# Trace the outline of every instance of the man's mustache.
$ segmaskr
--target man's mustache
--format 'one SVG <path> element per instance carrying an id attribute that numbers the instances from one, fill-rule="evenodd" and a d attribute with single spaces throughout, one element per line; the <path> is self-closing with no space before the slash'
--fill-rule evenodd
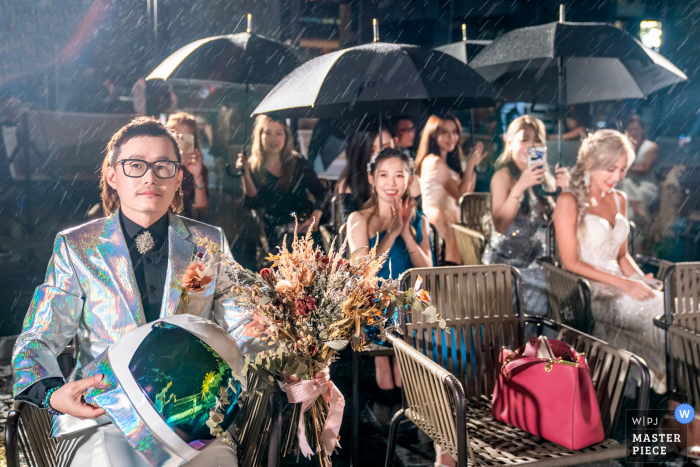
<path id="1" fill-rule="evenodd" d="M 158 195 L 163 195 L 163 190 L 160 188 L 152 187 L 148 187 L 150 188 L 145 188 L 141 189 L 136 192 L 136 196 L 147 192 L 152 192 L 157 194 Z"/>

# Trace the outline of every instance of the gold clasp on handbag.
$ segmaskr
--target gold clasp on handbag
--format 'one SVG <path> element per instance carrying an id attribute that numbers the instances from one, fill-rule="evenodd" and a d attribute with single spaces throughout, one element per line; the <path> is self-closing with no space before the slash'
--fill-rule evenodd
<path id="1" fill-rule="evenodd" d="M 512 361 L 516 354 L 516 352 L 512 352 L 511 350 L 510 354 L 508 354 L 504 360 L 502 367 L 505 371 L 506 366 Z"/>

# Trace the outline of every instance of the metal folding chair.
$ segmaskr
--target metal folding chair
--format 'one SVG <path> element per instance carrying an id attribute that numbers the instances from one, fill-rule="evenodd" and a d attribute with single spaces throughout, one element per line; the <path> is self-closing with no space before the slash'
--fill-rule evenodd
<path id="1" fill-rule="evenodd" d="M 459 467 L 470 465 L 502 465 L 505 458 L 509 464 L 537 463 L 549 466 L 570 465 L 623 457 L 628 453 L 625 446 L 610 438 L 621 411 L 626 381 L 633 367 L 640 374 L 641 388 L 638 398 L 638 408 L 644 410 L 648 407 L 650 379 L 648 370 L 642 359 L 632 354 L 568 327 L 546 319 L 525 317 L 522 313 L 521 279 L 517 270 L 506 265 L 411 269 L 405 276 L 404 285 L 412 284 L 419 274 L 423 279 L 423 286 L 431 295 L 431 301 L 446 320 L 452 334 L 443 334 L 437 323 L 427 323 L 424 316 L 417 312 L 410 312 L 404 340 L 390 336 L 401 369 L 405 399 L 404 408 L 395 415 L 390 428 L 386 462 L 387 467 L 393 467 L 399 422 L 407 417 L 455 459 Z M 559 330 L 559 338 L 587 355 L 607 439 L 601 443 L 579 451 L 571 451 L 494 420 L 490 413 L 492 395 L 500 368 L 498 357 L 502 345 L 517 349 L 521 341 L 525 322 L 532 320 Z"/>

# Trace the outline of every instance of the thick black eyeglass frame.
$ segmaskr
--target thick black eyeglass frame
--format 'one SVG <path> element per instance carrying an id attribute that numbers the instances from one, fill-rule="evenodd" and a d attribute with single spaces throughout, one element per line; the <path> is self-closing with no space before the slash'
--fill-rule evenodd
<path id="1" fill-rule="evenodd" d="M 151 163 L 143 160 L 137 159 L 124 159 L 117 162 L 115 165 L 121 164 L 124 175 L 130 178 L 142 178 L 147 172 L 150 169 L 157 178 L 162 179 L 170 179 L 174 177 L 177 173 L 178 169 L 182 163 L 169 160 L 156 161 Z M 146 168 L 141 176 L 127 175 L 124 164 L 127 162 L 133 162 L 140 162 L 146 164 Z M 162 162 L 167 162 L 171 163 L 175 165 L 175 170 L 170 177 L 162 177 L 158 175 L 154 169 L 154 166 L 159 163 L 164 163 Z"/>

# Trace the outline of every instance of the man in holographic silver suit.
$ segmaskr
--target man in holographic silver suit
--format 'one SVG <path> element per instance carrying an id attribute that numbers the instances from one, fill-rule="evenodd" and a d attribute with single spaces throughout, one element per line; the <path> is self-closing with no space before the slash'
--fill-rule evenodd
<path id="1" fill-rule="evenodd" d="M 68 414 L 81 419 L 97 419 L 94 427 L 82 432 L 75 448 L 64 463 L 77 466 L 147 466 L 146 462 L 127 442 L 125 437 L 110 423 L 103 410 L 86 403 L 82 397 L 84 389 L 99 384 L 102 375 L 81 380 L 79 370 L 123 336 L 149 321 L 173 315 L 177 311 L 181 293 L 174 283 L 184 276 L 194 254 L 204 253 L 203 241 L 209 240 L 228 253 L 229 248 L 222 229 L 177 216 L 182 206 L 180 153 L 175 136 L 157 120 L 139 116 L 115 134 L 109 144 L 102 169 L 102 199 L 107 217 L 61 232 L 57 236 L 44 283 L 37 288 L 13 353 L 15 398 L 33 403 L 50 411 Z M 228 277 L 216 269 L 212 282 L 203 289 L 201 298 L 188 305 L 187 312 L 215 321 L 234 337 L 243 353 L 254 353 L 254 343 L 242 334 L 243 326 L 250 321 L 249 314 L 235 306 L 223 295 Z M 191 466 L 237 465 L 234 447 L 216 440 L 186 465 Z M 77 367 L 68 383 L 64 381 L 56 358 L 77 334 L 79 351 Z"/>

